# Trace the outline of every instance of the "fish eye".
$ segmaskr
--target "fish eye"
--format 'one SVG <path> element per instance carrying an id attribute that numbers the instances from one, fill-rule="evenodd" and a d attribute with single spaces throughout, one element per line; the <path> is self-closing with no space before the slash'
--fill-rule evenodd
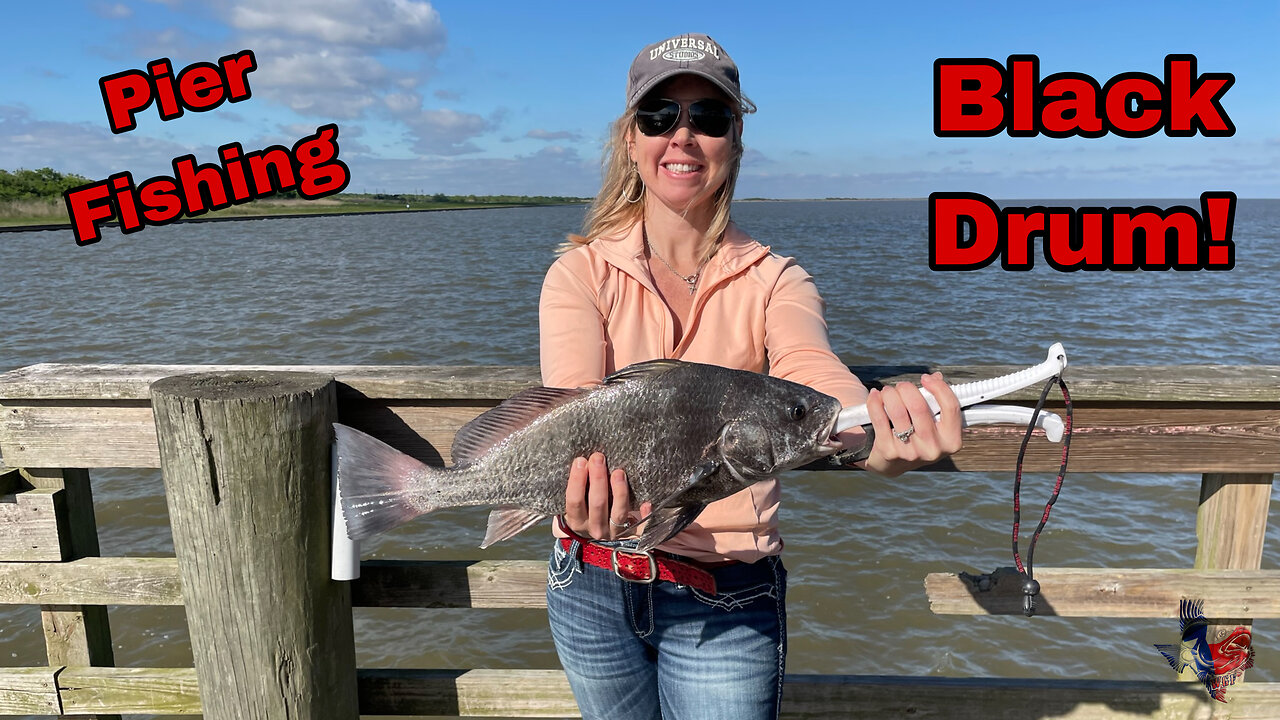
<path id="1" fill-rule="evenodd" d="M 787 413 L 789 418 L 794 421 L 802 420 L 806 414 L 806 408 L 801 405 L 789 407 Z"/>

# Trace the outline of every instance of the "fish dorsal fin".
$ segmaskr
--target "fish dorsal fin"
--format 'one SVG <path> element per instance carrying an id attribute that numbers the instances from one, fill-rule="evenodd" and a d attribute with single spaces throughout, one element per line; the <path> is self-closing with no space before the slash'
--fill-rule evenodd
<path id="1" fill-rule="evenodd" d="M 492 511 L 489 518 L 485 537 L 480 547 L 484 549 L 497 542 L 508 539 L 548 517 L 548 515 L 539 511 L 507 505 L 498 508 Z"/>
<path id="2" fill-rule="evenodd" d="M 605 385 L 658 376 L 684 365 L 682 361 L 671 359 L 656 359 L 632 364 L 615 372 L 603 379 Z"/>
<path id="3" fill-rule="evenodd" d="M 496 407 L 485 412 L 463 426 L 455 436 L 451 451 L 455 467 L 473 462 L 515 432 L 527 426 L 540 416 L 580 396 L 589 389 L 583 388 L 564 389 L 560 388 L 537 387 L 525 390 L 509 398 Z"/>

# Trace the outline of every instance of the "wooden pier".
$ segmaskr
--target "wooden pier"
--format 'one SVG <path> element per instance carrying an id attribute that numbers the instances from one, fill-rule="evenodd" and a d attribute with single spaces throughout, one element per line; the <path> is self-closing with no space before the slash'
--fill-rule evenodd
<path id="1" fill-rule="evenodd" d="M 358 714 L 553 717 L 578 714 L 562 673 L 554 670 L 358 669 L 354 660 L 351 607 L 544 607 L 543 561 L 364 562 L 360 581 L 328 581 L 328 544 L 311 529 L 328 526 L 327 424 L 336 417 L 431 463 L 448 462 L 453 434 L 470 418 L 536 382 L 536 369 L 493 367 L 247 367 L 42 364 L 0 375 L 0 531 L 0 603 L 40 606 L 48 653 L 48 666 L 0 669 L 0 713 L 107 718 L 133 714 L 204 714 L 208 719 L 304 717 L 353 720 Z M 1206 617 L 1233 626 L 1280 616 L 1280 571 L 1260 568 L 1273 476 L 1280 468 L 1280 367 L 1074 367 L 1067 371 L 1075 406 L 1072 472 L 1203 474 L 1194 568 L 1037 568 L 1040 615 L 1176 618 L 1181 597 L 1203 598 Z M 1280 717 L 1280 683 L 1241 682 L 1230 688 L 1226 705 L 1211 701 L 1200 684 L 1150 681 L 788 675 L 784 709 L 787 718 L 1251 718 Z M 90 470 L 96 468 L 162 468 L 177 557 L 99 557 Z M 186 606 L 196 667 L 115 668 L 106 606 Z M 1004 588 L 983 592 L 953 574 L 921 577 L 935 613 L 1021 614 L 1021 596 Z M 965 449 L 936 470 L 1008 473 L 1022 435 L 1002 427 L 968 429 Z M 1058 446 L 1040 442 L 1029 447 L 1027 471 L 1057 470 Z M 956 383 L 1002 374 L 1012 367 L 939 367 Z M 888 381 L 923 368 L 854 368 L 863 379 Z M 286 493 L 287 504 L 257 496 L 254 472 L 281 479 L 268 492 Z M 236 553 L 246 539 L 273 544 L 270 553 Z M 195 373 L 217 373 L 199 380 L 158 380 Z M 1030 390 L 1010 401 L 1032 405 Z"/>

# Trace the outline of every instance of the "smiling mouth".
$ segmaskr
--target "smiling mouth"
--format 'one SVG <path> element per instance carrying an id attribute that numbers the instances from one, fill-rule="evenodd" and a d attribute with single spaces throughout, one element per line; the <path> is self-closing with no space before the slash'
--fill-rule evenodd
<path id="1" fill-rule="evenodd" d="M 701 165 L 686 163 L 665 163 L 661 166 L 673 174 L 680 175 L 693 173 L 701 169 Z"/>

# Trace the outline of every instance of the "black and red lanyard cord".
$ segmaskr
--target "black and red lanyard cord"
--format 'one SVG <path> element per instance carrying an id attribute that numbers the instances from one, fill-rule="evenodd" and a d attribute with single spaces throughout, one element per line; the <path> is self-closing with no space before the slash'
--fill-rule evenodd
<path id="1" fill-rule="evenodd" d="M 1023 611 L 1028 618 L 1035 614 L 1034 598 L 1039 592 L 1040 586 L 1033 576 L 1033 556 L 1037 541 L 1048 520 L 1052 508 L 1059 496 L 1067 468 L 1072 428 L 1072 405 L 1067 386 L 1060 376 L 1054 376 L 1047 381 L 1036 406 L 1019 451 L 1013 488 L 1013 507 L 1012 550 L 1016 567 L 1023 577 Z M 1024 457 L 1030 440 L 1050 389 L 1056 383 L 1060 388 L 1064 399 L 1065 417 L 1060 467 L 1052 493 L 1044 508 L 1040 521 L 1029 543 L 1025 568 L 1019 553 L 1020 505 L 1020 490 Z"/>

